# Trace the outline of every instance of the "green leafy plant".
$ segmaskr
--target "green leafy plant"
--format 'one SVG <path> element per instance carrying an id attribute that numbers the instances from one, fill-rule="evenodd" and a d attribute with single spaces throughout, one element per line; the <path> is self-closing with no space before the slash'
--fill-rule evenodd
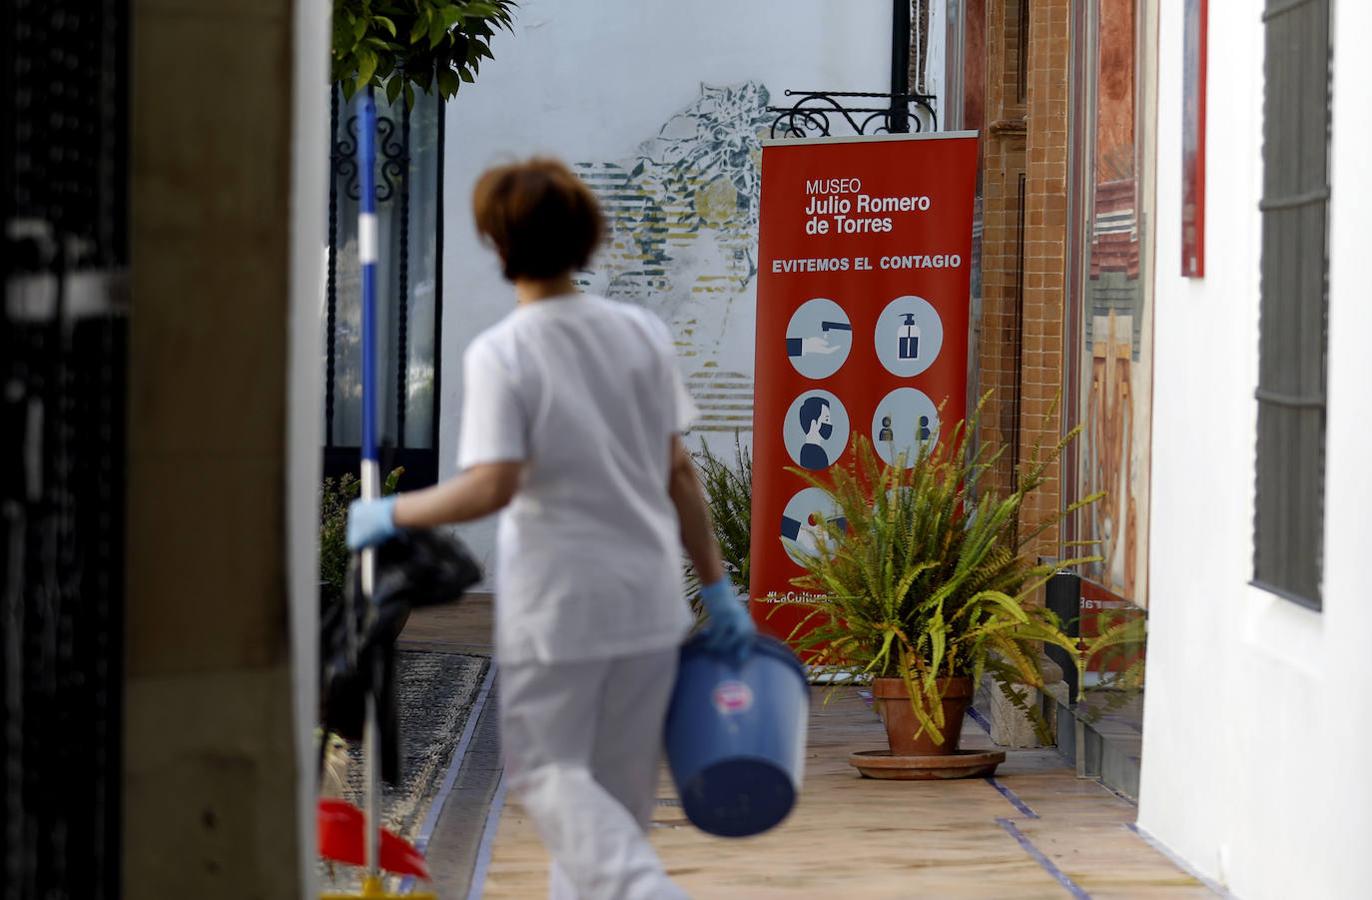
<path id="1" fill-rule="evenodd" d="M 1146 663 L 1147 619 L 1142 609 L 1100 610 L 1095 617 L 1096 636 L 1082 641 L 1081 652 L 1085 671 L 1098 673 L 1099 679 L 1094 685 L 1082 691 L 1083 698 L 1077 705 L 1078 715 L 1088 723 L 1117 711 L 1138 699 L 1143 691 Z"/>
<path id="2" fill-rule="evenodd" d="M 976 685 L 988 673 L 1047 741 L 1050 731 L 1039 707 L 1029 702 L 1030 690 L 1044 688 L 1039 652 L 1045 643 L 1064 647 L 1081 665 L 1077 646 L 1051 611 L 1031 601 L 1034 593 L 1058 568 L 1088 562 L 1086 557 L 1039 565 L 1030 551 L 1033 541 L 1068 515 L 1101 498 L 1096 494 L 1034 523 L 1021 523 L 1025 500 L 1041 486 L 1078 430 L 1072 431 L 1046 453 L 1036 446 L 1019 470 L 1016 490 L 1004 497 L 981 484 L 1004 452 L 971 442 L 988 393 L 967 422 L 956 425 L 948 441 L 921 441 L 912 464 L 904 453 L 885 465 L 865 436 L 855 437 L 853 462 L 825 473 L 792 470 L 833 498 L 836 516 L 820 523 L 813 552 L 792 543 L 808 573 L 793 582 L 812 596 L 798 605 L 808 611 L 791 637 L 799 649 L 815 652 L 815 660 L 855 676 L 894 677 L 904 680 L 922 732 L 941 743 L 945 724 L 938 678 L 969 676 Z"/>
<path id="3" fill-rule="evenodd" d="M 416 88 L 428 92 L 435 86 L 445 100 L 455 95 L 463 83 L 474 83 L 482 59 L 494 59 L 489 43 L 498 27 L 512 31 L 513 0 L 334 0 L 332 48 L 332 77 L 349 99 L 364 87 L 384 88 L 388 102 L 394 104 L 403 91 L 408 105 L 413 106 Z"/>
<path id="4" fill-rule="evenodd" d="M 1147 632 L 1147 618 L 1140 609 L 1101 611 L 1096 618 L 1098 634 L 1083 645 L 1082 653 L 1087 671 L 1098 670 L 1102 676 L 1098 688 L 1127 692 L 1141 690 L 1144 682 Z"/>
<path id="5" fill-rule="evenodd" d="M 358 477 L 348 472 L 337 479 L 324 478 L 321 491 L 319 551 L 321 606 L 326 606 L 342 598 L 350 555 L 346 540 L 348 505 L 360 496 L 361 485 Z M 405 469 L 397 467 L 388 474 L 382 486 L 383 495 L 394 494 Z"/>
<path id="6" fill-rule="evenodd" d="M 701 449 L 693 454 L 700 476 L 722 557 L 726 574 L 737 589 L 747 591 L 750 581 L 750 553 L 753 474 L 750 449 L 744 447 L 736 432 L 733 461 L 716 456 L 702 441 Z M 698 619 L 704 615 L 699 598 L 700 583 L 689 563 L 686 568 L 687 590 Z"/>

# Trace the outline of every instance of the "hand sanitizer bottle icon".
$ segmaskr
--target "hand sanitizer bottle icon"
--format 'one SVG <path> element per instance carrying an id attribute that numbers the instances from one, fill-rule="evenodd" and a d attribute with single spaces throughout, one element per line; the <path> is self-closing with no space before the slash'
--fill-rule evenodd
<path id="1" fill-rule="evenodd" d="M 914 360 L 919 358 L 920 329 L 915 323 L 914 314 L 907 313 L 903 315 L 904 321 L 899 330 L 899 358 L 903 360 Z"/>

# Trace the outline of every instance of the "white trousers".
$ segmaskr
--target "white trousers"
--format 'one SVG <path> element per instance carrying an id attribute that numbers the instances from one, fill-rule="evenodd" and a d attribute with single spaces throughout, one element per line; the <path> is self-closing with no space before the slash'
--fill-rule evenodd
<path id="1" fill-rule="evenodd" d="M 644 655 L 575 663 L 501 665 L 499 690 L 502 740 L 507 778 L 533 820 L 553 860 L 550 875 L 550 897 L 556 900 L 674 900 L 688 896 L 669 880 L 645 833 L 654 807 L 665 717 L 675 678 L 678 656 L 676 649 Z"/>

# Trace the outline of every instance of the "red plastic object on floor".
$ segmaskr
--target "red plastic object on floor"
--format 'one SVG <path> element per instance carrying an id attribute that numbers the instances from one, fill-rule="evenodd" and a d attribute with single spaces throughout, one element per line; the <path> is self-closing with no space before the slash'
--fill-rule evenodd
<path id="1" fill-rule="evenodd" d="M 326 859 L 360 866 L 365 864 L 365 855 L 363 825 L 365 817 L 358 807 L 339 799 L 322 799 L 318 802 L 317 823 L 319 854 Z M 426 880 L 431 880 L 425 858 L 414 846 L 387 830 L 381 829 L 379 860 L 381 869 L 395 874 L 410 875 Z"/>

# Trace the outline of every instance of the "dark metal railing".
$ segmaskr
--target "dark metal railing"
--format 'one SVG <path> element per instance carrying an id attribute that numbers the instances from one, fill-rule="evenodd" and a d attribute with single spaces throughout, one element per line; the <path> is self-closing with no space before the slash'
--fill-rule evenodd
<path id="1" fill-rule="evenodd" d="M 406 487 L 436 481 L 439 384 L 434 383 L 432 417 L 434 423 L 428 447 L 407 446 L 407 419 L 410 413 L 410 350 L 415 323 L 411 321 L 412 163 L 412 115 L 410 106 L 401 101 L 397 109 L 378 116 L 377 131 L 378 164 L 375 193 L 379 212 L 392 205 L 392 232 L 381 236 L 390 279 L 381 289 L 382 309 L 390 324 L 388 353 L 393 353 L 395 383 L 393 419 L 383 417 L 386 448 L 382 451 L 382 466 L 403 465 L 407 469 Z M 350 220 L 344 221 L 340 207 L 344 200 L 358 202 L 361 188 L 356 159 L 358 116 L 350 112 L 336 85 L 330 97 L 330 160 L 324 324 L 325 330 L 324 390 L 324 474 L 334 477 L 356 469 L 358 442 L 339 433 L 340 303 L 354 299 L 340 297 L 339 248 L 351 234 Z M 441 226 L 436 229 L 434 323 L 436 348 L 441 312 Z M 443 100 L 435 94 L 418 94 L 418 103 L 433 102 L 437 106 L 439 172 L 442 164 Z M 441 193 L 437 220 L 441 222 Z M 438 361 L 435 357 L 435 380 L 438 376 Z"/>
<path id="2" fill-rule="evenodd" d="M 827 137 L 835 134 L 835 126 L 846 125 L 851 134 L 906 133 L 912 129 L 917 132 L 938 130 L 938 120 L 934 105 L 936 96 L 911 93 L 896 93 L 786 90 L 785 96 L 798 98 L 790 107 L 769 106 L 768 111 L 778 114 L 771 127 L 771 137 Z M 885 105 L 845 105 L 853 99 L 885 101 Z"/>

